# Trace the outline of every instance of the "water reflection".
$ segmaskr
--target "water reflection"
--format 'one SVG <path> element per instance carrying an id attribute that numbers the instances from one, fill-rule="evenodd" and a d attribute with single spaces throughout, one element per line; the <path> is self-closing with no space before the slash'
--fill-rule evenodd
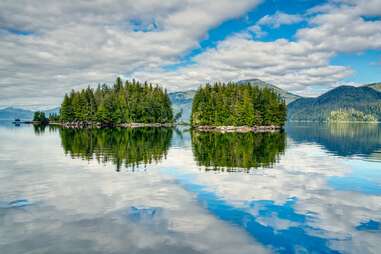
<path id="1" fill-rule="evenodd" d="M 376 155 L 380 153 L 381 147 L 381 127 L 376 123 L 332 123 L 328 124 L 322 123 L 302 123 L 304 124 L 296 123 L 291 123 L 286 127 L 287 135 L 295 141 L 299 143 L 303 143 L 310 142 L 317 143 L 323 146 L 332 153 L 339 156 L 350 156 L 357 155 L 365 157 L 374 157 L 374 159 L 381 159 L 381 156 Z"/>
<path id="2" fill-rule="evenodd" d="M 280 155 L 283 154 L 286 146 L 286 140 L 284 132 L 264 133 L 254 133 L 250 132 L 246 133 L 230 133 L 208 132 L 204 132 L 192 131 L 192 146 L 195 159 L 198 163 L 199 166 L 204 166 L 205 170 L 232 171 L 247 171 L 254 168 L 263 167 L 270 167 L 279 160 Z"/>
<path id="3" fill-rule="evenodd" d="M 58 126 L 50 125 L 33 125 L 33 129 L 35 134 L 38 135 L 44 135 L 47 129 L 50 133 L 54 132 L 56 132 L 60 129 L 59 128 Z"/>
<path id="4" fill-rule="evenodd" d="M 142 128 L 126 129 L 59 129 L 62 146 L 65 152 L 74 158 L 81 158 L 87 160 L 95 159 L 99 162 L 104 163 L 110 161 L 116 166 L 118 172 L 122 166 L 129 167 L 133 170 L 141 164 L 145 165 L 158 162 L 165 157 L 169 148 L 172 135 L 172 129 L 168 128 Z"/>
<path id="5" fill-rule="evenodd" d="M 0 200 L 0 250 L 6 253 L 122 253 L 222 253 L 285 253 L 381 253 L 381 174 L 379 161 L 364 160 L 377 152 L 373 138 L 377 136 L 373 127 L 365 125 L 362 131 L 359 127 L 309 126 L 286 127 L 291 137 L 285 141 L 286 133 L 260 134 L 191 133 L 187 129 L 171 130 L 167 129 L 77 130 L 47 129 L 34 132 L 32 126 L 6 128 L 0 127 Z M 245 170 L 262 165 L 266 170 L 252 170 L 250 174 L 200 171 L 200 165 L 210 168 Z M 112 171 L 114 167 L 132 166 L 147 163 L 147 171 L 122 174 Z M 335 139 L 336 150 L 324 144 Z M 355 142 L 364 148 L 351 151 Z M 101 162 L 106 158 L 112 163 L 97 163 L 96 159 Z M 372 143 L 372 149 L 367 149 L 368 143 Z M 83 161 L 78 158 L 95 161 Z"/>

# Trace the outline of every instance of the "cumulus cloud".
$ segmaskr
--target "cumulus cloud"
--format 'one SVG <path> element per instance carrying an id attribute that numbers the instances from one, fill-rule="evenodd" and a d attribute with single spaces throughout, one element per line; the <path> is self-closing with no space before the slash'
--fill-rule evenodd
<path id="1" fill-rule="evenodd" d="M 381 20 L 372 18 L 381 16 L 381 7 L 379 1 L 354 1 L 350 0 L 334 1 L 313 8 L 304 13 L 293 15 L 281 12 L 265 16 L 245 31 L 235 34 L 217 43 L 216 47 L 203 50 L 197 55 L 188 60 L 189 64 L 170 70 L 164 67 L 178 64 L 184 55 L 191 50 L 200 47 L 199 41 L 206 38 L 208 31 L 226 20 L 242 16 L 260 2 L 259 0 L 227 1 L 186 1 L 176 0 L 163 2 L 158 0 L 140 1 L 88 1 L 63 1 L 59 2 L 45 1 L 32 2 L 18 1 L 2 1 L 0 5 L 0 106 L 13 105 L 28 107 L 53 106 L 59 104 L 63 94 L 71 89 L 113 81 L 117 75 L 158 83 L 172 90 L 193 88 L 205 82 L 258 78 L 275 84 L 292 92 L 315 95 L 313 91 L 324 91 L 339 84 L 345 78 L 349 77 L 353 72 L 349 67 L 332 65 L 329 60 L 339 52 L 353 52 L 381 48 Z M 265 34 L 262 27 L 278 28 L 283 25 L 298 23 L 304 19 L 307 21 L 307 26 L 297 31 L 293 39 L 280 39 L 273 41 L 260 41 L 259 38 Z"/>
<path id="2" fill-rule="evenodd" d="M 348 67 L 330 65 L 329 60 L 333 55 L 331 52 L 316 50 L 313 45 L 307 42 L 292 42 L 287 40 L 281 39 L 271 42 L 264 42 L 253 40 L 249 36 L 238 35 L 230 38 L 218 44 L 216 48 L 210 49 L 199 55 L 194 58 L 195 64 L 180 69 L 175 72 L 170 73 L 166 72 L 152 73 L 137 73 L 138 77 L 168 84 L 179 89 L 179 84 L 183 87 L 191 88 L 194 84 L 195 80 L 200 84 L 207 82 L 249 79 L 255 77 L 271 83 L 275 84 L 284 89 L 297 92 L 302 91 L 307 87 L 313 85 L 323 85 L 327 86 L 350 75 L 353 72 Z"/>
<path id="3" fill-rule="evenodd" d="M 381 6 L 378 1 L 356 1 L 356 4 L 346 4 L 337 6 L 335 5 L 325 5 L 325 7 L 319 10 L 327 10 L 314 17 L 310 21 L 311 27 L 299 30 L 297 33 L 297 39 L 310 42 L 316 48 L 329 51 L 330 50 L 336 52 L 354 52 L 369 49 L 381 49 L 381 20 L 366 20 L 366 16 L 381 16 Z"/>
<path id="4" fill-rule="evenodd" d="M 255 25 L 249 28 L 247 33 L 236 34 L 219 43 L 215 48 L 209 49 L 194 57 L 194 64 L 179 69 L 174 73 L 163 72 L 155 73 L 143 73 L 141 77 L 164 82 L 175 86 L 191 87 L 205 82 L 237 80 L 242 79 L 259 78 L 272 83 L 289 91 L 309 96 L 315 96 L 332 88 L 343 84 L 343 79 L 352 75 L 353 71 L 350 67 L 333 65 L 329 61 L 340 52 L 359 52 L 370 49 L 381 49 L 381 21 L 374 19 L 366 19 L 370 15 L 381 15 L 381 9 L 377 1 L 338 1 L 313 8 L 306 13 L 309 18 L 307 27 L 297 31 L 295 40 L 280 39 L 268 42 L 259 41 L 251 36 L 251 32 L 256 33 L 256 37 L 260 37 L 264 32 L 259 24 L 275 27 L 300 20 L 302 16 L 295 16 L 279 13 L 272 16 L 266 16 L 258 21 Z"/>
<path id="5" fill-rule="evenodd" d="M 17 1 L 3 1 L 0 5 L 0 78 L 0 85 L 2 92 L 0 96 L 0 104 L 5 105 L 22 103 L 26 106 L 43 106 L 47 103 L 36 100 L 40 97 L 50 96 L 50 105 L 59 104 L 58 98 L 70 89 L 100 82 L 110 82 L 118 75 L 130 76 L 137 70 L 151 71 L 166 65 L 175 63 L 188 50 L 199 47 L 198 41 L 206 36 L 206 32 L 226 19 L 238 17 L 257 4 L 258 0 L 231 1 L 225 0 L 216 2 L 198 1 L 167 1 L 152 0 L 148 1 L 92 1 L 66 1 L 62 2 L 42 1 L 37 2 Z"/>
<path id="6" fill-rule="evenodd" d="M 302 21 L 303 19 L 302 15 L 296 14 L 289 14 L 277 11 L 274 15 L 266 15 L 260 19 L 257 23 L 257 25 L 263 25 L 270 26 L 274 28 L 278 28 L 282 25 L 288 25 L 298 23 Z"/>

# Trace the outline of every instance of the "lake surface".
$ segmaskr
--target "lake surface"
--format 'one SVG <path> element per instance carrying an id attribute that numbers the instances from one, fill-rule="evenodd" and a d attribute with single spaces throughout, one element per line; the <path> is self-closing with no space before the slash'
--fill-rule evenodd
<path id="1" fill-rule="evenodd" d="M 3 122 L 0 126 L 0 253 L 223 253 L 381 253 L 381 126 L 376 124 L 289 124 L 283 133 L 236 134 L 206 133 L 193 132 L 186 128 L 164 129 L 77 130 L 52 128 L 35 128 L 26 124 L 19 127 Z"/>

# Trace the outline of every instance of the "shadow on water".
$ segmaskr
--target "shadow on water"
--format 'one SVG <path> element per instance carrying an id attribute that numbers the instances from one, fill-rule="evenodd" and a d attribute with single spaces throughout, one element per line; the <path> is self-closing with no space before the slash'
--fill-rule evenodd
<path id="1" fill-rule="evenodd" d="M 124 166 L 133 170 L 141 165 L 145 165 L 158 162 L 166 157 L 169 148 L 173 130 L 169 128 L 124 128 L 120 129 L 59 129 L 62 145 L 64 152 L 74 158 L 80 158 L 86 160 L 91 160 L 95 159 L 100 163 L 105 163 L 110 161 L 115 164 L 118 172 L 124 164 Z"/>
<path id="2" fill-rule="evenodd" d="M 330 152 L 338 156 L 344 156 L 342 157 L 353 156 L 374 157 L 377 154 L 381 152 L 381 129 L 379 124 L 375 123 L 291 123 L 286 126 L 287 135 L 293 140 L 298 143 L 314 142 L 321 145 Z M 375 159 L 381 160 L 381 157 L 377 159 L 377 155 Z"/>
<path id="3" fill-rule="evenodd" d="M 192 131 L 192 145 L 194 157 L 199 166 L 204 166 L 205 170 L 226 171 L 248 171 L 251 169 L 262 167 L 270 167 L 279 161 L 280 156 L 284 153 L 286 145 L 286 140 L 284 132 L 264 133 L 255 133 L 251 132 L 245 133 L 231 133 L 205 132 Z"/>

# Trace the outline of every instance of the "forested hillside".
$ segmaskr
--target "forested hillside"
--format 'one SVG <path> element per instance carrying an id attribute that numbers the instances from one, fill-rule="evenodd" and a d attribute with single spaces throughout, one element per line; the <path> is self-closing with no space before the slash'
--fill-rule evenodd
<path id="1" fill-rule="evenodd" d="M 112 87 L 105 85 L 99 86 L 94 90 L 89 88 L 78 91 L 73 90 L 70 94 L 66 94 L 61 105 L 60 118 L 61 122 L 80 121 L 85 121 L 98 122 L 106 124 L 135 123 L 168 123 L 173 122 L 173 116 L 170 101 L 166 91 L 159 87 L 151 84 L 132 81 L 127 81 L 123 84 L 122 79 L 118 78 Z"/>
<path id="2" fill-rule="evenodd" d="M 365 85 L 363 86 L 365 87 L 369 87 L 379 92 L 381 92 L 381 82 L 377 83 L 373 83 Z"/>
<path id="3" fill-rule="evenodd" d="M 192 125 L 199 126 L 207 125 L 208 126 L 266 126 L 271 125 L 282 126 L 286 119 L 286 105 L 284 100 L 273 89 L 265 88 L 262 89 L 249 84 L 221 83 L 217 83 L 213 85 L 208 84 L 199 88 L 194 97 L 192 109 Z"/>
<path id="4" fill-rule="evenodd" d="M 293 102 L 288 105 L 288 119 L 292 121 L 373 121 L 381 119 L 381 93 L 374 89 L 369 87 L 340 86 L 316 98 L 302 98 Z"/>

